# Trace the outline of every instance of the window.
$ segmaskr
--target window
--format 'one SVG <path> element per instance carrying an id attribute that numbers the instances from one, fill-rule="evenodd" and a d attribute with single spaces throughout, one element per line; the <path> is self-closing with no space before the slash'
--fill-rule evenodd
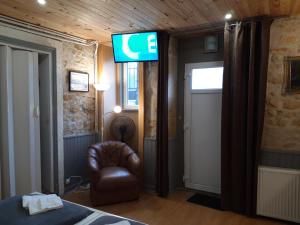
<path id="1" fill-rule="evenodd" d="M 139 72 L 138 63 L 136 62 L 130 62 L 128 63 L 123 63 L 122 66 L 122 74 L 121 79 L 122 77 L 121 88 L 121 98 L 123 101 L 123 107 L 125 110 L 128 109 L 138 109 L 139 91 L 139 79 L 138 81 Z"/>
<path id="2" fill-rule="evenodd" d="M 192 72 L 192 90 L 211 90 L 222 89 L 223 79 L 223 67 L 211 67 L 209 68 L 205 68 L 193 69 Z"/>

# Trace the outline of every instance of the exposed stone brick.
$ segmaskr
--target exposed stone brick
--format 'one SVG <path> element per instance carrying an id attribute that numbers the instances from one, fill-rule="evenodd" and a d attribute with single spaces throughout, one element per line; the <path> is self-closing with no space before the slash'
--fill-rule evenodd
<path id="1" fill-rule="evenodd" d="M 92 84 L 94 81 L 94 46 L 89 47 L 68 43 L 63 43 L 63 59 L 64 57 L 62 72 L 65 76 L 64 82 L 64 135 L 76 135 L 86 133 L 90 133 L 95 131 L 95 91 Z M 69 92 L 69 70 L 74 70 L 81 71 L 89 73 L 90 85 L 89 92 L 85 93 L 81 92 Z"/>
<path id="2" fill-rule="evenodd" d="M 157 93 L 158 71 L 158 62 L 150 62 L 146 64 L 145 77 L 145 84 L 144 88 L 145 96 L 145 137 L 156 138 L 157 112 Z M 169 137 L 176 137 L 177 106 L 177 55 L 178 47 L 176 39 L 171 37 L 169 44 L 169 58 L 168 91 L 168 123 Z"/>
<path id="3" fill-rule="evenodd" d="M 300 16 L 294 16 L 296 17 L 284 18 L 275 20 L 271 26 L 270 47 L 267 90 L 266 105 L 264 129 L 262 147 L 264 148 L 280 150 L 295 151 L 300 152 L 300 94 L 285 94 L 283 90 L 284 84 L 284 56 L 300 56 Z"/>
<path id="4" fill-rule="evenodd" d="M 295 99 L 288 99 L 290 100 L 286 100 L 283 104 L 283 108 L 288 109 L 294 110 L 296 109 L 300 109 L 300 101 Z"/>

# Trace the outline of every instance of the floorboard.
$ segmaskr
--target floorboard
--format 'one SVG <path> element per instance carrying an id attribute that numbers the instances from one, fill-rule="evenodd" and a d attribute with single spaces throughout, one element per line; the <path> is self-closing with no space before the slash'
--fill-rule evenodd
<path id="1" fill-rule="evenodd" d="M 111 213 L 147 223 L 151 225 L 283 225 L 288 224 L 274 220 L 270 220 L 265 218 L 257 218 L 255 219 L 229 212 L 221 211 L 205 207 L 185 201 L 194 194 L 193 192 L 183 191 L 177 191 L 171 194 L 170 194 L 168 198 L 161 198 L 152 193 L 142 193 L 140 199 L 136 201 L 129 202 L 105 206 L 97 207 L 97 209 Z M 75 192 L 67 194 L 64 199 L 87 206 L 91 206 L 89 199 L 89 194 L 88 190 L 83 192 Z"/>

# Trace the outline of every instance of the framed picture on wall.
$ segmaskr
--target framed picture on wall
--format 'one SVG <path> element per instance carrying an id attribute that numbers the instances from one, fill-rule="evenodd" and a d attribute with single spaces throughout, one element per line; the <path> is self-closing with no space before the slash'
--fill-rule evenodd
<path id="1" fill-rule="evenodd" d="M 295 56 L 297 57 L 285 57 L 284 66 L 285 64 L 285 92 L 288 93 L 299 93 L 300 95 L 300 56 Z"/>
<path id="2" fill-rule="evenodd" d="M 89 74 L 85 72 L 75 71 L 69 71 L 69 91 L 74 92 L 89 92 Z"/>

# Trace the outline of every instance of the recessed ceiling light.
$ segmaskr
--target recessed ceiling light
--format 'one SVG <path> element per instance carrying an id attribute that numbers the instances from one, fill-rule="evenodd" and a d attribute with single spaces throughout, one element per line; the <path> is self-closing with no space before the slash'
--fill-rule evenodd
<path id="1" fill-rule="evenodd" d="M 227 20 L 231 19 L 232 17 L 232 13 L 227 13 L 224 18 Z"/>
<path id="2" fill-rule="evenodd" d="M 37 0 L 37 2 L 41 5 L 45 5 L 46 4 L 46 0 Z"/>

